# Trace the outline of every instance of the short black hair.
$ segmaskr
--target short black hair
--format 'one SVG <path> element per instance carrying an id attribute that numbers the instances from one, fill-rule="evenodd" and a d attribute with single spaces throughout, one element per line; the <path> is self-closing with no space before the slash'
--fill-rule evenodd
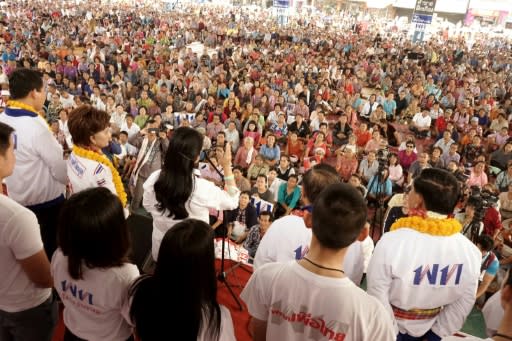
<path id="1" fill-rule="evenodd" d="M 43 85 L 42 73 L 36 70 L 29 69 L 23 68 L 19 68 L 14 71 L 11 75 L 9 79 L 9 84 L 10 98 L 14 100 L 21 99 L 27 97 L 32 90 L 42 91 Z"/>
<path id="2" fill-rule="evenodd" d="M 0 122 L 0 155 L 5 156 L 7 150 L 11 144 L 11 137 L 14 130 L 12 127 L 4 123 Z"/>
<path id="3" fill-rule="evenodd" d="M 477 244 L 478 245 L 480 245 L 481 250 L 485 252 L 487 252 L 491 251 L 494 247 L 494 242 L 493 238 L 487 235 L 483 234 L 482 235 L 478 237 Z"/>
<path id="4" fill-rule="evenodd" d="M 447 171 L 443 169 L 433 168 L 425 168 L 413 182 L 415 192 L 421 195 L 424 201 L 425 206 L 427 210 L 442 214 L 452 214 L 457 202 L 460 191 L 459 184 L 453 173 Z"/>
<path id="5" fill-rule="evenodd" d="M 329 185 L 341 183 L 341 179 L 336 171 L 332 166 L 325 164 L 318 164 L 313 167 L 305 173 L 302 183 L 303 185 L 302 190 L 305 197 L 312 203 L 316 200 L 317 197 L 324 188 L 329 186 Z"/>
<path id="6" fill-rule="evenodd" d="M 326 187 L 318 196 L 313 205 L 312 222 L 312 230 L 315 237 L 323 247 L 335 250 L 346 248 L 355 241 L 363 228 L 367 220 L 367 207 L 364 198 L 356 188 L 347 184 L 339 183 Z"/>
<path id="7" fill-rule="evenodd" d="M 259 213 L 259 217 L 264 216 L 269 216 L 269 220 L 272 221 L 273 221 L 273 216 L 272 212 L 268 211 L 262 211 Z"/>
<path id="8" fill-rule="evenodd" d="M 57 236 L 58 244 L 64 255 L 68 257 L 68 271 L 70 276 L 77 280 L 83 278 L 84 266 L 91 268 L 106 268 L 122 266 L 127 261 L 130 248 L 130 239 L 122 205 L 118 197 L 105 188 L 101 187 L 96 187 L 76 193 L 64 203 L 59 219 Z"/>

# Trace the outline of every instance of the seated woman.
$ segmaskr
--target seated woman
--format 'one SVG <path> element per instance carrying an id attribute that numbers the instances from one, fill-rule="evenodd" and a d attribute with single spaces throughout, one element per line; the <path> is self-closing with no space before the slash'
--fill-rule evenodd
<path id="1" fill-rule="evenodd" d="M 352 174 L 357 173 L 358 163 L 356 155 L 351 148 L 345 148 L 342 150 L 343 147 L 337 151 L 337 158 L 336 169 L 339 174 L 344 182 L 348 182 Z"/>
<path id="2" fill-rule="evenodd" d="M 69 341 L 92 340 L 109 340 L 116 341 L 133 340 L 131 327 L 122 312 L 127 305 L 128 289 L 139 275 L 137 267 L 129 262 L 130 240 L 122 205 L 119 199 L 106 188 L 91 188 L 73 195 L 63 206 L 58 228 L 58 248 L 53 256 L 51 265 L 54 285 L 64 305 L 63 318 L 66 330 L 64 340 Z"/>
<path id="3" fill-rule="evenodd" d="M 259 153 L 263 158 L 265 163 L 271 167 L 275 166 L 278 161 L 279 163 L 280 155 L 280 149 L 276 142 L 276 137 L 272 134 L 268 134 L 266 138 L 266 143 L 261 146 Z"/>
<path id="4" fill-rule="evenodd" d="M 301 197 L 301 189 L 297 186 L 298 180 L 298 176 L 294 174 L 289 176 L 287 182 L 281 184 L 278 190 L 278 200 L 275 209 L 275 214 L 276 219 L 284 215 L 288 215 L 296 208 Z"/>
<path id="5" fill-rule="evenodd" d="M 71 111 L 68 122 L 68 126 L 74 145 L 73 150 L 67 162 L 67 172 L 70 183 L 71 192 L 76 193 L 89 188 L 96 187 L 105 187 L 118 196 L 124 208 L 127 203 L 127 196 L 120 176 L 117 170 L 112 163 L 102 152 L 102 148 L 108 146 L 111 138 L 110 127 L 110 116 L 104 111 L 98 110 L 89 105 L 83 105 Z"/>
<path id="6" fill-rule="evenodd" d="M 476 163 L 474 167 L 471 170 L 470 176 L 466 183 L 468 187 L 475 186 L 479 186 L 477 187 L 481 188 L 488 183 L 488 179 L 487 175 L 484 170 L 485 170 L 485 162 L 481 161 Z"/>
<path id="7" fill-rule="evenodd" d="M 391 197 L 392 193 L 392 183 L 389 177 L 389 169 L 386 167 L 372 177 L 368 182 L 368 189 L 367 198 L 369 203 L 376 203 L 380 205 L 387 203 Z"/>
<path id="8" fill-rule="evenodd" d="M 249 192 L 242 192 L 240 195 L 238 207 L 233 210 L 227 212 L 224 220 L 227 224 L 228 228 L 228 236 L 232 239 L 239 243 L 244 241 L 250 228 L 257 223 L 257 215 L 255 207 L 251 204 L 250 200 L 251 200 Z M 218 229 L 219 232 L 217 234 L 222 232 L 222 229 Z"/>
<path id="9" fill-rule="evenodd" d="M 327 143 L 325 139 L 325 134 L 322 132 L 318 132 L 316 136 L 309 140 L 304 154 L 304 158 L 310 157 L 315 155 L 317 149 L 323 149 L 324 151 L 324 155 L 327 155 L 328 151 Z"/>
<path id="10" fill-rule="evenodd" d="M 237 151 L 234 161 L 234 166 L 239 166 L 246 171 L 253 162 L 255 158 L 258 153 L 254 146 L 254 140 L 252 137 L 248 136 L 244 138 L 243 144 Z"/>
<path id="11" fill-rule="evenodd" d="M 215 257 L 212 228 L 205 222 L 194 219 L 187 219 L 178 223 L 171 229 L 167 231 L 163 237 L 154 274 L 141 277 L 132 287 L 129 294 L 132 300 L 130 310 L 130 316 L 135 328 L 136 334 L 141 341 L 165 340 L 234 341 L 235 339 L 232 320 L 228 309 L 218 304 L 217 299 L 217 282 L 215 268 Z"/>
<path id="12" fill-rule="evenodd" d="M 389 159 L 389 178 L 391 181 L 394 189 L 398 189 L 402 187 L 404 180 L 403 168 L 402 167 L 398 162 L 398 157 L 396 153 L 390 153 L 388 157 Z"/>
<path id="13" fill-rule="evenodd" d="M 244 129 L 243 136 L 246 137 L 250 137 L 252 138 L 254 143 L 252 144 L 255 146 L 259 146 L 259 144 L 261 136 L 261 131 L 258 126 L 256 122 L 257 121 L 252 120 L 248 122 L 247 127 L 248 128 Z"/>

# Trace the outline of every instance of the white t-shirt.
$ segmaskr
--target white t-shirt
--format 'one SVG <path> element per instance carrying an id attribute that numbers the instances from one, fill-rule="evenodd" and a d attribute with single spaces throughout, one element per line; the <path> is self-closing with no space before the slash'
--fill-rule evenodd
<path id="1" fill-rule="evenodd" d="M 135 265 L 126 263 L 119 267 L 104 269 L 95 269 L 83 268 L 83 279 L 79 280 L 72 279 L 68 272 L 68 257 L 64 256 L 61 250 L 57 249 L 52 258 L 51 268 L 55 287 L 65 307 L 63 314 L 65 325 L 75 336 L 91 341 L 124 341 L 132 334 L 132 330 L 128 322 L 130 317 L 122 315 L 128 311 L 128 290 L 132 283 L 139 275 L 139 271 Z"/>
<path id="2" fill-rule="evenodd" d="M 221 316 L 221 322 L 219 336 L 219 341 L 236 341 L 234 332 L 233 323 L 229 310 L 224 306 L 220 304 Z M 197 339 L 197 341 L 210 341 L 209 336 L 206 332 L 208 331 L 204 327 Z"/>
<path id="3" fill-rule="evenodd" d="M 214 185 L 214 183 L 198 177 L 194 176 L 193 191 L 185 206 L 190 218 L 201 220 L 209 224 L 209 209 L 212 208 L 216 210 L 232 210 L 238 207 L 240 191 L 238 190 L 232 195 L 218 187 Z M 154 186 L 159 177 L 161 170 L 157 170 L 149 176 L 144 185 L 143 206 L 151 215 L 153 219 L 152 248 L 152 256 L 154 260 L 157 260 L 160 244 L 166 232 L 182 220 L 176 220 L 168 216 L 168 211 L 160 212 L 157 208 L 157 203 Z"/>
<path id="4" fill-rule="evenodd" d="M 430 115 L 428 115 L 424 117 L 421 112 L 416 114 L 415 114 L 412 120 L 413 122 L 413 123 L 422 128 L 429 127 L 430 127 L 431 123 L 431 119 Z"/>
<path id="5" fill-rule="evenodd" d="M 256 253 L 254 261 L 254 268 L 256 269 L 267 263 L 277 262 L 281 263 L 301 259 L 307 254 L 311 240 L 312 234 L 312 230 L 306 227 L 303 219 L 297 216 L 289 215 L 274 221 L 261 240 Z M 355 241 L 348 249 L 342 267 L 345 273 L 352 281 L 358 285 L 360 284 L 364 270 L 364 261 L 363 250 L 361 242 Z"/>
<path id="6" fill-rule="evenodd" d="M 43 250 L 43 244 L 41 239 L 40 228 L 35 215 L 29 210 L 2 194 L 0 194 L 0 267 L 1 271 L 0 288 L 0 310 L 8 312 L 18 312 L 38 306 L 50 297 L 51 293 L 51 288 L 38 288 L 29 278 L 22 268 L 18 260 L 22 260 L 32 256 Z"/>
<path id="7" fill-rule="evenodd" d="M 375 299 L 367 294 L 347 278 L 332 278 L 317 275 L 305 269 L 295 261 L 285 263 L 277 263 L 267 264 L 256 271 L 251 277 L 243 291 L 241 297 L 247 305 L 250 315 L 255 318 L 267 322 L 266 336 L 268 340 L 290 341 L 309 340 L 381 341 L 389 341 L 396 340 L 392 322 L 382 305 Z"/>
<path id="8" fill-rule="evenodd" d="M 99 162 L 78 156 L 73 151 L 67 161 L 67 171 L 71 187 L 72 193 L 77 193 L 86 189 L 98 187 L 104 187 L 109 189 L 113 194 L 117 195 L 111 170 L 106 166 Z"/>
<path id="9" fill-rule="evenodd" d="M 67 182 L 66 166 L 63 156 L 63 149 L 50 131 L 45 121 L 38 116 L 10 116 L 8 110 L 0 116 L 0 121 L 14 128 L 16 163 L 13 174 L 5 180 L 11 198 L 22 205 L 27 206 L 44 203 L 55 199 L 65 193 L 65 186 Z M 11 115 L 15 115 L 21 110 L 13 110 Z"/>
<path id="10" fill-rule="evenodd" d="M 502 319 L 504 315 L 504 310 L 501 304 L 501 290 L 500 290 L 494 294 L 488 299 L 483 308 L 482 312 L 486 325 L 487 336 L 491 336 L 494 335 L 498 329 Z"/>

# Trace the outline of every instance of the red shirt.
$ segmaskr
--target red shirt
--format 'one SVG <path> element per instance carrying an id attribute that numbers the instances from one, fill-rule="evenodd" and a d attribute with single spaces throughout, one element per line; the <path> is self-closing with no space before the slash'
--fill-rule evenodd
<path id="1" fill-rule="evenodd" d="M 492 237 L 494 236 L 497 230 L 501 230 L 503 227 L 501 221 L 501 217 L 499 211 L 492 207 L 491 207 L 489 208 L 488 208 L 483 219 L 484 228 L 484 232 L 483 233 Z"/>

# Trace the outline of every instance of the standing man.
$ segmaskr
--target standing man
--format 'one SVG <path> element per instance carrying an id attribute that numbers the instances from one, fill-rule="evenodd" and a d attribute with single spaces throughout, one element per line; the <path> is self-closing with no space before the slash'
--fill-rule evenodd
<path id="1" fill-rule="evenodd" d="M 358 191 L 350 185 L 338 183 L 327 187 L 319 194 L 313 205 L 312 214 L 306 213 L 305 219 L 311 221 L 313 232 L 309 251 L 305 257 L 295 262 L 265 264 L 254 273 L 240 296 L 246 303 L 251 317 L 250 328 L 252 332 L 253 340 L 318 340 L 322 339 L 337 340 L 394 340 L 392 321 L 386 314 L 382 305 L 359 288 L 345 275 L 342 265 L 349 246 L 354 243 L 366 223 L 367 213 L 365 201 Z"/>
<path id="2" fill-rule="evenodd" d="M 50 341 L 58 318 L 58 306 L 51 293 L 52 281 L 49 261 L 45 253 L 36 216 L 29 210 L 0 192 L 0 267 L 2 274 L 0 281 L 0 340 L 25 341 Z M 4 123 L 0 123 L 0 182 L 12 174 L 15 164 L 13 129 Z"/>
<path id="3" fill-rule="evenodd" d="M 47 256 L 51 257 L 56 248 L 56 227 L 60 209 L 64 199 L 65 187 L 67 183 L 67 168 L 63 156 L 63 150 L 54 137 L 47 123 L 39 114 L 43 107 L 46 97 L 46 91 L 43 84 L 42 75 L 37 71 L 22 68 L 14 71 L 9 80 L 11 97 L 4 115 L 0 115 L 0 121 L 9 125 L 15 129 L 14 137 L 15 151 L 17 162 L 12 176 L 5 180 L 9 195 L 12 199 L 34 212 L 40 225 L 42 238 Z"/>
<path id="4" fill-rule="evenodd" d="M 419 176 L 414 179 L 411 190 L 407 198 L 410 217 L 399 218 L 391 227 L 391 231 L 385 234 L 376 247 L 367 271 L 368 285 L 368 293 L 379 299 L 394 319 L 398 341 L 437 341 L 458 331 L 471 311 L 475 302 L 482 257 L 481 251 L 460 232 L 462 227 L 456 220 L 448 217 L 452 213 L 458 199 L 459 186 L 455 177 L 447 171 L 435 168 L 423 169 Z"/>

